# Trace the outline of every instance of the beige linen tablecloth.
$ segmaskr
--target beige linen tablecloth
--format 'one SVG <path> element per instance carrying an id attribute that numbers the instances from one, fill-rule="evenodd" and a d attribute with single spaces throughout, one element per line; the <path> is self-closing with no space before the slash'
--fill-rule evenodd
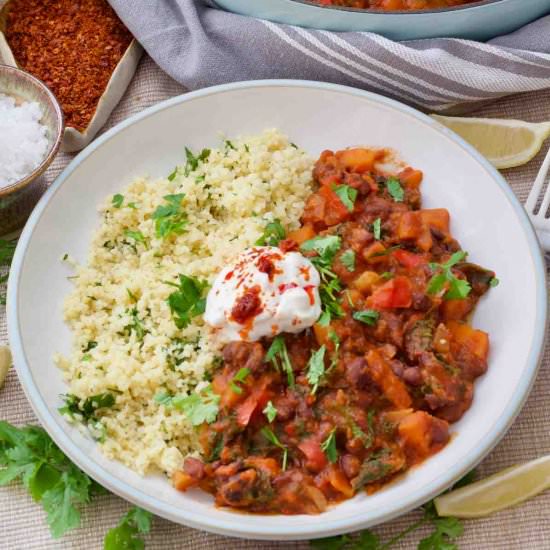
<path id="1" fill-rule="evenodd" d="M 0 490 L 0 549 L 80 549 L 93 550 L 102 548 L 103 537 L 106 531 L 117 523 L 130 505 L 114 495 L 102 496 L 83 510 L 83 526 L 61 539 L 53 540 L 46 525 L 43 511 L 17 483 Z M 487 519 L 466 521 L 464 534 L 459 543 L 460 549 L 522 549 L 529 550 L 550 549 L 550 490 L 527 503 Z M 478 468 L 479 475 L 484 476 L 516 463 L 525 461 L 550 453 L 550 346 L 547 346 L 538 379 L 527 403 L 519 417 L 505 438 Z M 308 549 L 308 543 L 273 543 L 224 538 L 184 527 L 156 518 L 150 535 L 146 536 L 146 549 L 151 550 L 190 549 L 217 549 L 230 550 L 253 549 Z M 153 104 L 186 91 L 161 71 L 145 56 L 125 97 L 111 117 L 108 127 Z M 516 117 L 531 121 L 550 120 L 550 90 L 501 100 L 477 113 L 482 116 Z M 12 369 L 0 394 L 0 418 L 18 425 L 37 422 Z M 524 201 L 542 159 L 542 153 L 526 167 L 506 171 L 505 175 L 519 198 Z M 375 529 L 384 541 L 420 517 L 419 512 L 413 512 Z M 47 174 L 49 184 L 72 158 L 67 154 L 60 154 Z M 396 548 L 413 549 L 427 530 L 404 539 Z M 0 305 L 0 345 L 7 342 L 7 334 L 4 309 Z M 488 220 L 488 232 L 497 227 L 493 220 Z M 312 517 L 311 522 L 322 521 L 322 518 Z"/>

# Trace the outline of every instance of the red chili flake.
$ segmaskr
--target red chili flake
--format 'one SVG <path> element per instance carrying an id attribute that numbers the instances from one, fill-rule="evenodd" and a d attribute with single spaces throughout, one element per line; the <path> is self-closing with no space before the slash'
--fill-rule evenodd
<path id="1" fill-rule="evenodd" d="M 7 9 L 5 36 L 19 66 L 36 76 L 47 84 L 59 100 L 65 116 L 66 125 L 83 131 L 89 124 L 114 70 L 127 49 L 133 37 L 117 16 L 106 0 L 11 0 Z"/>
<path id="2" fill-rule="evenodd" d="M 237 299 L 231 311 L 231 315 L 232 319 L 241 324 L 245 324 L 247 320 L 251 319 L 261 313 L 263 309 L 262 303 L 259 295 L 261 290 L 259 285 L 257 285 L 251 288 L 246 289 L 244 293 Z"/>
<path id="3" fill-rule="evenodd" d="M 281 241 L 280 241 L 278 245 L 279 249 L 280 249 L 284 252 L 297 251 L 299 248 L 298 243 L 291 239 L 285 239 Z"/>
<path id="4" fill-rule="evenodd" d="M 258 260 L 256 264 L 260 272 L 266 273 L 270 282 L 272 282 L 275 274 L 283 272 L 281 270 L 276 268 L 274 260 L 280 260 L 281 256 L 277 254 L 263 254 Z"/>
<path id="5" fill-rule="evenodd" d="M 234 273 L 234 271 L 229 271 L 226 275 L 224 279 L 224 280 L 228 281 L 229 280 L 233 277 Z"/>
<path id="6" fill-rule="evenodd" d="M 315 301 L 315 297 L 314 292 L 315 286 L 313 285 L 306 285 L 304 288 L 309 297 L 310 305 L 314 305 Z"/>
<path id="7" fill-rule="evenodd" d="M 310 279 L 310 268 L 306 266 L 301 266 L 299 269 L 299 270 L 305 281 L 309 281 Z"/>

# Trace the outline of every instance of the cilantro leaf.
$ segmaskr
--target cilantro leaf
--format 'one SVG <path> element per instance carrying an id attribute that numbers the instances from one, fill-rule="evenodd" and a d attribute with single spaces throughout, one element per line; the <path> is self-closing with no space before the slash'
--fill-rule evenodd
<path id="1" fill-rule="evenodd" d="M 280 441 L 274 432 L 268 427 L 264 426 L 261 430 L 261 434 L 271 443 L 283 451 L 282 464 L 282 468 L 284 472 L 286 469 L 288 457 L 288 448 L 283 444 Z"/>
<path id="2" fill-rule="evenodd" d="M 170 294 L 167 301 L 177 328 L 182 329 L 189 325 L 193 317 L 204 313 L 206 305 L 206 301 L 205 292 L 208 286 L 207 282 L 180 273 L 179 278 L 179 285 L 172 283 L 167 283 L 179 289 Z"/>
<path id="3" fill-rule="evenodd" d="M 282 335 L 277 335 L 273 340 L 266 354 L 265 359 L 273 364 L 277 370 L 286 372 L 287 376 L 287 380 L 289 387 L 293 387 L 295 383 L 293 368 L 289 357 L 284 338 Z"/>
<path id="4" fill-rule="evenodd" d="M 270 400 L 262 411 L 267 418 L 270 423 L 272 423 L 275 419 L 278 413 L 277 409 L 276 408 L 273 404 L 271 400 Z"/>
<path id="5" fill-rule="evenodd" d="M 184 233 L 188 221 L 186 213 L 182 209 L 182 201 L 186 194 L 181 193 L 179 194 L 166 195 L 163 197 L 167 204 L 159 205 L 153 213 L 151 218 L 155 220 L 155 230 L 157 238 L 165 239 L 171 235 L 180 235 Z"/>
<path id="6" fill-rule="evenodd" d="M 489 286 L 493 288 L 498 286 L 500 284 L 500 280 L 496 277 L 492 277 L 489 282 Z"/>
<path id="7" fill-rule="evenodd" d="M 173 181 L 177 176 L 178 172 L 178 168 L 177 165 L 175 169 L 174 167 L 173 173 L 172 171 L 167 177 L 168 181 Z"/>
<path id="8" fill-rule="evenodd" d="M 137 507 L 132 507 L 121 520 L 117 527 L 110 529 L 107 533 L 104 539 L 104 550 L 143 550 L 145 546 L 140 534 L 147 534 L 150 530 L 152 517 L 151 513 Z"/>
<path id="9" fill-rule="evenodd" d="M 186 160 L 186 164 L 184 170 L 184 175 L 187 176 L 192 172 L 196 170 L 201 162 L 206 162 L 211 152 L 210 149 L 203 149 L 196 157 L 193 153 L 189 148 L 185 147 Z"/>
<path id="10" fill-rule="evenodd" d="M 350 249 L 348 249 L 341 255 L 340 260 L 345 267 L 346 267 L 348 271 L 353 272 L 355 271 L 355 267 L 356 257 L 354 250 Z"/>
<path id="11" fill-rule="evenodd" d="M 154 401 L 167 407 L 173 407 L 183 412 L 194 427 L 206 423 L 211 423 L 215 421 L 219 411 L 219 406 L 220 396 L 213 392 L 211 386 L 208 386 L 199 393 L 195 393 L 185 396 L 171 396 L 165 392 L 157 394 L 154 398 Z"/>
<path id="12" fill-rule="evenodd" d="M 354 204 L 357 197 L 358 191 L 354 188 L 347 185 L 340 185 L 331 187 L 340 200 L 344 205 L 348 211 L 352 212 L 354 209 Z"/>
<path id="13" fill-rule="evenodd" d="M 452 271 L 452 267 L 465 258 L 468 254 L 463 251 L 458 251 L 453 254 L 448 261 L 443 264 L 431 263 L 429 265 L 432 270 L 436 272 L 428 283 L 426 290 L 427 293 L 432 295 L 437 294 L 443 290 L 446 285 L 447 289 L 444 295 L 444 299 L 463 299 L 467 297 L 471 290 L 471 285 L 467 280 L 456 277 Z"/>
<path id="14" fill-rule="evenodd" d="M 113 195 L 112 200 L 112 205 L 116 208 L 120 208 L 122 205 L 124 200 L 124 196 L 120 194 L 116 193 L 118 194 Z"/>
<path id="15" fill-rule="evenodd" d="M 327 236 L 317 236 L 304 242 L 300 247 L 302 251 L 315 251 L 323 262 L 327 263 L 331 263 L 334 256 L 341 246 L 341 237 L 336 235 L 329 235 Z"/>
<path id="16" fill-rule="evenodd" d="M 335 433 L 337 428 L 333 428 L 325 440 L 321 444 L 321 448 L 325 454 L 329 462 L 333 463 L 337 462 L 338 458 L 338 453 L 336 445 L 336 437 Z"/>
<path id="17" fill-rule="evenodd" d="M 286 234 L 285 230 L 281 223 L 279 219 L 275 219 L 275 220 L 267 224 L 262 235 L 255 243 L 255 245 L 260 246 L 277 246 L 281 240 L 285 238 Z"/>
<path id="18" fill-rule="evenodd" d="M 308 383 L 312 386 L 311 394 L 315 394 L 317 390 L 319 383 L 325 372 L 324 358 L 326 350 L 325 345 L 322 345 L 319 349 L 312 354 L 309 360 L 307 367 L 307 379 Z"/>
<path id="19" fill-rule="evenodd" d="M 368 310 L 357 311 L 353 313 L 353 319 L 368 325 L 374 326 L 378 320 L 380 315 L 378 311 L 371 309 L 366 309 Z"/>
<path id="20" fill-rule="evenodd" d="M 394 177 L 391 177 L 386 180 L 386 187 L 389 193 L 395 202 L 403 202 L 405 193 L 398 178 Z"/>
<path id="21" fill-rule="evenodd" d="M 123 232 L 125 236 L 130 238 L 139 243 L 142 243 L 147 249 L 147 242 L 145 237 L 141 231 L 129 230 L 131 229 L 127 229 Z"/>
<path id="22" fill-rule="evenodd" d="M 239 394 L 243 391 L 241 387 L 237 385 L 237 382 L 243 382 L 250 373 L 250 368 L 242 367 L 233 377 L 230 383 L 230 386 L 235 393 Z"/>
<path id="23" fill-rule="evenodd" d="M 376 240 L 380 240 L 381 238 L 381 218 L 377 218 L 372 224 L 373 234 Z"/>

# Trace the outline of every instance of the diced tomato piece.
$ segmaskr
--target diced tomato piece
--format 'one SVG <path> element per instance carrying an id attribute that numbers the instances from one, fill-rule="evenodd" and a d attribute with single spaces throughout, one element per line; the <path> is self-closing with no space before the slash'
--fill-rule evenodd
<path id="1" fill-rule="evenodd" d="M 254 395 L 250 395 L 242 404 L 238 405 L 237 410 L 237 423 L 241 426 L 247 426 L 249 422 L 251 417 L 255 410 L 257 406 L 257 397 Z"/>
<path id="2" fill-rule="evenodd" d="M 369 299 L 372 306 L 376 308 L 410 308 L 412 301 L 412 286 L 410 280 L 404 276 L 398 276 L 390 280 L 380 287 L 376 289 Z"/>
<path id="3" fill-rule="evenodd" d="M 351 171 L 360 173 L 373 170 L 375 161 L 380 157 L 381 152 L 376 150 L 360 148 L 355 148 L 353 149 L 348 149 L 336 152 L 336 156 L 343 166 L 343 167 Z"/>
<path id="4" fill-rule="evenodd" d="M 315 472 L 319 472 L 326 466 L 327 462 L 326 456 L 321 448 L 319 441 L 316 438 L 312 437 L 302 441 L 297 447 L 303 452 L 306 457 L 306 462 L 305 466 L 311 471 Z"/>
<path id="5" fill-rule="evenodd" d="M 350 217 L 350 213 L 347 208 L 342 202 L 336 193 L 328 186 L 322 186 L 317 193 L 324 198 L 326 205 L 324 215 L 324 222 L 329 226 L 341 223 Z"/>
<path id="6" fill-rule="evenodd" d="M 393 252 L 393 257 L 403 266 L 410 269 L 415 268 L 427 262 L 423 255 L 415 254 L 402 249 L 398 249 Z"/>

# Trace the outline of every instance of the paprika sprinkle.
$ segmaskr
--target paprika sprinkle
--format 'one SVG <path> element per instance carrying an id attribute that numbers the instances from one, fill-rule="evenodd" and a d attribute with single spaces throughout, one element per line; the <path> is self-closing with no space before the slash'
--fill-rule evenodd
<path id="1" fill-rule="evenodd" d="M 64 112 L 67 125 L 81 131 L 88 126 L 113 72 L 132 40 L 132 36 L 105 0 L 10 0 L 8 7 L 5 35 L 19 66 L 44 81 L 51 89 L 59 101 Z"/>

